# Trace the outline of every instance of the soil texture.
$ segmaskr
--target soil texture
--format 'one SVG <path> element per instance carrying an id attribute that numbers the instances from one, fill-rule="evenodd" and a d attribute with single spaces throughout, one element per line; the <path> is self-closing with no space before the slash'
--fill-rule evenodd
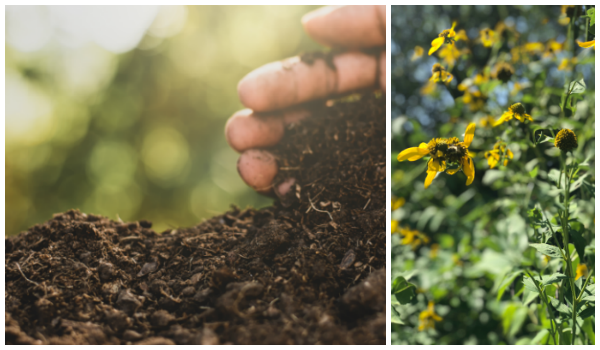
<path id="1" fill-rule="evenodd" d="M 294 178 L 293 192 L 278 197 L 273 206 L 258 210 L 237 208 L 192 227 L 156 233 L 150 221 L 120 222 L 72 209 L 5 241 L 5 344 L 385 344 L 386 317 L 385 234 L 386 213 L 385 190 L 385 96 L 372 94 L 313 106 L 314 117 L 288 127 L 284 141 L 271 150 L 278 159 L 280 170 L 277 181 Z"/>

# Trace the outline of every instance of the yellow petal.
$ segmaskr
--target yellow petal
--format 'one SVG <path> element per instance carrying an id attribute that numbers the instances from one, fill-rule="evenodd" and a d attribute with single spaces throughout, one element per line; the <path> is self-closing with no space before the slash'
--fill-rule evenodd
<path id="1" fill-rule="evenodd" d="M 459 168 L 446 170 L 446 173 L 450 175 L 453 175 L 460 170 L 461 170 L 460 166 Z"/>
<path id="2" fill-rule="evenodd" d="M 494 124 L 493 126 L 495 127 L 503 123 L 512 119 L 513 115 L 511 112 L 505 112 Z"/>
<path id="3" fill-rule="evenodd" d="M 451 73 L 447 73 L 448 79 L 446 82 L 446 84 L 450 83 L 453 79 L 453 75 Z"/>
<path id="4" fill-rule="evenodd" d="M 444 37 L 439 37 L 435 39 L 434 39 L 431 44 L 432 46 L 430 50 L 429 51 L 429 55 L 430 55 L 439 49 L 443 44 L 445 40 Z"/>
<path id="5" fill-rule="evenodd" d="M 513 159 L 513 155 L 514 157 L 513 153 L 509 148 L 507 151 L 507 156 L 511 159 Z"/>
<path id="6" fill-rule="evenodd" d="M 466 184 L 467 186 L 471 184 L 472 183 L 474 179 L 475 173 L 474 165 L 472 159 L 469 157 L 465 157 L 462 159 L 463 171 L 467 177 L 467 180 Z"/>
<path id="7" fill-rule="evenodd" d="M 405 150 L 399 153 L 397 158 L 399 162 L 406 161 L 404 160 L 414 161 L 419 159 L 428 154 L 428 149 L 421 146 L 426 145 L 427 144 L 423 143 L 418 147 L 412 147 Z"/>
<path id="8" fill-rule="evenodd" d="M 474 123 L 470 123 L 467 127 L 465 132 L 463 144 L 468 148 L 470 145 L 474 137 L 475 127 L 476 129 L 476 124 Z"/>
<path id="9" fill-rule="evenodd" d="M 440 166 L 438 161 L 433 159 L 431 159 L 428 164 L 427 176 L 424 183 L 424 187 L 427 189 L 435 177 L 438 171 L 435 169 L 439 169 Z"/>
<path id="10" fill-rule="evenodd" d="M 524 118 L 529 120 L 529 121 L 533 122 L 533 120 L 531 116 L 527 114 L 524 114 Z"/>
<path id="11" fill-rule="evenodd" d="M 451 28 L 450 28 L 449 32 L 448 37 L 453 37 L 457 34 L 454 31 L 454 29 L 457 23 L 458 22 L 454 21 Z"/>
<path id="12" fill-rule="evenodd" d="M 583 42 L 581 42 L 577 41 L 578 45 L 583 48 L 587 48 L 594 47 L 595 50 L 595 40 L 591 40 L 593 41 Z"/>

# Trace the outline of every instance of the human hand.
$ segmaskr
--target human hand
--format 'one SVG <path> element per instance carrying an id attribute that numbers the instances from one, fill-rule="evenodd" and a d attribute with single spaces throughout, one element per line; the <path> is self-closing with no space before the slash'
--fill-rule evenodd
<path id="1" fill-rule="evenodd" d="M 274 156 L 262 148 L 274 146 L 283 138 L 286 126 L 309 116 L 309 112 L 296 105 L 313 100 L 341 94 L 366 87 L 379 86 L 385 91 L 386 85 L 386 66 L 385 37 L 386 19 L 385 6 L 369 6 L 327 6 L 306 14 L 302 19 L 303 26 L 309 35 L 319 43 L 333 48 L 347 50 L 333 56 L 334 69 L 330 68 L 324 60 L 320 59 L 308 64 L 295 57 L 265 65 L 249 73 L 238 83 L 238 92 L 241 102 L 248 108 L 237 112 L 229 119 L 225 128 L 226 139 L 232 148 L 241 153 L 237 166 L 239 174 L 246 183 L 260 193 L 267 194 L 271 192 L 273 186 L 272 182 L 278 172 L 278 165 Z M 296 182 L 291 178 L 276 186 L 275 192 L 284 196 Z M 377 47 L 384 47 L 378 57 L 364 53 L 358 50 Z"/>

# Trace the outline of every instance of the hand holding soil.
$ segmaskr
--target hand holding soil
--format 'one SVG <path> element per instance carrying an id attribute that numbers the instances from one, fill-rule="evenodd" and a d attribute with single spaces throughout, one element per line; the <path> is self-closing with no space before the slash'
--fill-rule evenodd
<path id="1" fill-rule="evenodd" d="M 385 47 L 385 29 L 386 23 L 385 6 L 328 6 L 306 14 L 302 19 L 303 26 L 309 35 L 318 42 L 341 53 L 314 58 L 295 57 L 265 65 L 251 72 L 240 81 L 238 88 L 239 98 L 247 108 L 234 114 L 228 121 L 225 131 L 227 141 L 233 149 L 241 153 L 238 163 L 238 170 L 243 180 L 258 192 L 266 194 L 271 192 L 273 181 L 279 169 L 276 159 L 270 152 L 262 149 L 276 145 L 283 138 L 285 127 L 306 117 L 311 114 L 301 107 L 302 103 L 334 96 L 369 87 L 379 87 L 385 91 L 385 48 L 375 55 L 358 51 L 380 47 Z M 281 195 L 286 194 L 296 181 L 291 178 L 277 185 L 275 191 Z"/>

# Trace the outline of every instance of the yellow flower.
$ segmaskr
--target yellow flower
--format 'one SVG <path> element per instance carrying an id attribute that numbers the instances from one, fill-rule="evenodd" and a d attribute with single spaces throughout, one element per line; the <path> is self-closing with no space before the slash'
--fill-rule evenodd
<path id="1" fill-rule="evenodd" d="M 436 90 L 437 86 L 437 83 L 432 81 L 428 81 L 420 90 L 420 94 L 423 95 L 429 95 L 433 94 Z"/>
<path id="2" fill-rule="evenodd" d="M 399 222 L 396 220 L 392 220 L 391 223 L 391 233 L 393 234 L 398 232 L 398 228 Z"/>
<path id="3" fill-rule="evenodd" d="M 533 122 L 532 117 L 526 113 L 525 107 L 520 103 L 515 103 L 509 107 L 509 111 L 506 112 L 495 122 L 494 127 L 499 125 L 512 119 L 513 117 L 523 123 L 526 119 Z"/>
<path id="4" fill-rule="evenodd" d="M 456 41 L 461 40 L 467 41 L 469 40 L 465 30 L 463 28 L 456 33 L 455 39 Z"/>
<path id="5" fill-rule="evenodd" d="M 401 228 L 399 231 L 402 236 L 401 244 L 406 245 L 411 245 L 413 251 L 421 245 L 429 243 L 429 238 L 424 234 L 416 230 L 411 230 L 408 228 Z"/>
<path id="6" fill-rule="evenodd" d="M 481 119 L 480 120 L 480 125 L 483 127 L 492 127 L 495 121 L 495 118 L 491 116 L 487 116 Z"/>
<path id="7" fill-rule="evenodd" d="M 487 28 L 480 31 L 480 37 L 481 41 L 485 48 L 486 47 L 490 47 L 497 41 L 497 37 L 496 33 L 492 30 L 488 28 Z"/>
<path id="8" fill-rule="evenodd" d="M 432 76 L 429 81 L 436 82 L 443 82 L 447 84 L 452 81 L 453 77 L 452 73 L 447 72 L 447 70 L 438 63 L 436 63 L 432 68 Z"/>
<path id="9" fill-rule="evenodd" d="M 551 261 L 551 257 L 547 255 L 543 255 L 544 266 L 545 265 L 546 265 Z"/>
<path id="10" fill-rule="evenodd" d="M 423 331 L 429 329 L 435 329 L 435 321 L 439 322 L 443 319 L 435 313 L 434 306 L 434 301 L 429 301 L 427 310 L 423 311 L 419 314 L 419 331 Z"/>
<path id="11" fill-rule="evenodd" d="M 445 43 L 449 44 L 453 44 L 455 42 L 452 38 L 456 36 L 454 29 L 456 25 L 456 22 L 453 22 L 452 27 L 443 31 L 439 34 L 438 38 L 434 39 L 431 44 L 432 46 L 428 54 L 430 55 L 436 51 Z"/>
<path id="12" fill-rule="evenodd" d="M 503 163 L 505 167 L 508 163 L 508 159 L 513 159 L 514 155 L 510 149 L 506 145 L 503 141 L 498 141 L 494 146 L 493 150 L 485 152 L 484 156 L 487 160 L 491 170 L 494 168 L 503 157 L 504 161 Z"/>
<path id="13" fill-rule="evenodd" d="M 589 272 L 586 264 L 578 264 L 577 268 L 576 269 L 576 275 L 575 280 L 577 280 L 582 277 L 587 277 L 588 273 Z"/>
<path id="14" fill-rule="evenodd" d="M 555 138 L 555 146 L 563 151 L 567 152 L 578 147 L 577 137 L 575 133 L 571 130 L 567 129 L 561 129 L 557 134 Z"/>
<path id="15" fill-rule="evenodd" d="M 475 111 L 479 110 L 484 107 L 485 102 L 485 98 L 482 93 L 478 90 L 475 90 L 471 92 L 471 89 L 467 90 L 466 90 L 462 98 L 463 102 L 468 105 L 471 111 Z"/>
<path id="16" fill-rule="evenodd" d="M 396 210 L 401 207 L 405 204 L 405 199 L 402 197 L 398 198 L 394 196 L 392 198 L 392 211 Z"/>
<path id="17" fill-rule="evenodd" d="M 424 185 L 427 189 L 439 171 L 440 172 L 445 172 L 451 176 L 461 170 L 467 177 L 466 185 L 470 185 L 473 182 L 475 174 L 474 164 L 469 153 L 468 149 L 474 137 L 475 127 L 475 123 L 470 123 L 466 129 L 463 142 L 460 142 L 458 138 L 454 137 L 448 139 L 442 138 L 434 138 L 428 144 L 422 143 L 417 147 L 408 148 L 398 154 L 398 161 L 401 162 L 406 160 L 415 161 L 427 155 L 432 156 L 428 163 L 427 176 Z"/>
<path id="18" fill-rule="evenodd" d="M 550 57 L 556 53 L 561 51 L 563 47 L 563 44 L 559 43 L 552 39 L 551 38 L 546 45 L 546 49 L 543 55 L 542 56 L 543 58 Z"/>
<path id="19" fill-rule="evenodd" d="M 577 58 L 575 57 L 570 60 L 566 58 L 563 59 L 558 67 L 558 70 L 567 70 L 571 71 L 573 68 L 578 62 Z"/>
<path id="20" fill-rule="evenodd" d="M 581 42 L 577 41 L 577 43 L 580 47 L 584 48 L 588 48 L 593 47 L 595 51 L 595 40 L 591 40 L 593 41 L 583 42 Z"/>
<path id="21" fill-rule="evenodd" d="M 561 14 L 558 20 L 559 24 L 564 26 L 569 24 L 570 22 L 571 17 L 574 17 L 575 7 L 574 5 L 561 5 Z"/>
<path id="22" fill-rule="evenodd" d="M 422 57 L 423 53 L 424 53 L 424 49 L 420 46 L 415 46 L 414 51 L 414 53 L 411 59 L 411 61 L 414 61 L 421 57 Z"/>
<path id="23" fill-rule="evenodd" d="M 462 55 L 461 51 L 457 49 L 454 45 L 448 45 L 443 47 L 440 51 L 439 56 L 444 62 L 448 64 L 448 66 L 453 67 L 455 64 L 458 58 Z"/>

